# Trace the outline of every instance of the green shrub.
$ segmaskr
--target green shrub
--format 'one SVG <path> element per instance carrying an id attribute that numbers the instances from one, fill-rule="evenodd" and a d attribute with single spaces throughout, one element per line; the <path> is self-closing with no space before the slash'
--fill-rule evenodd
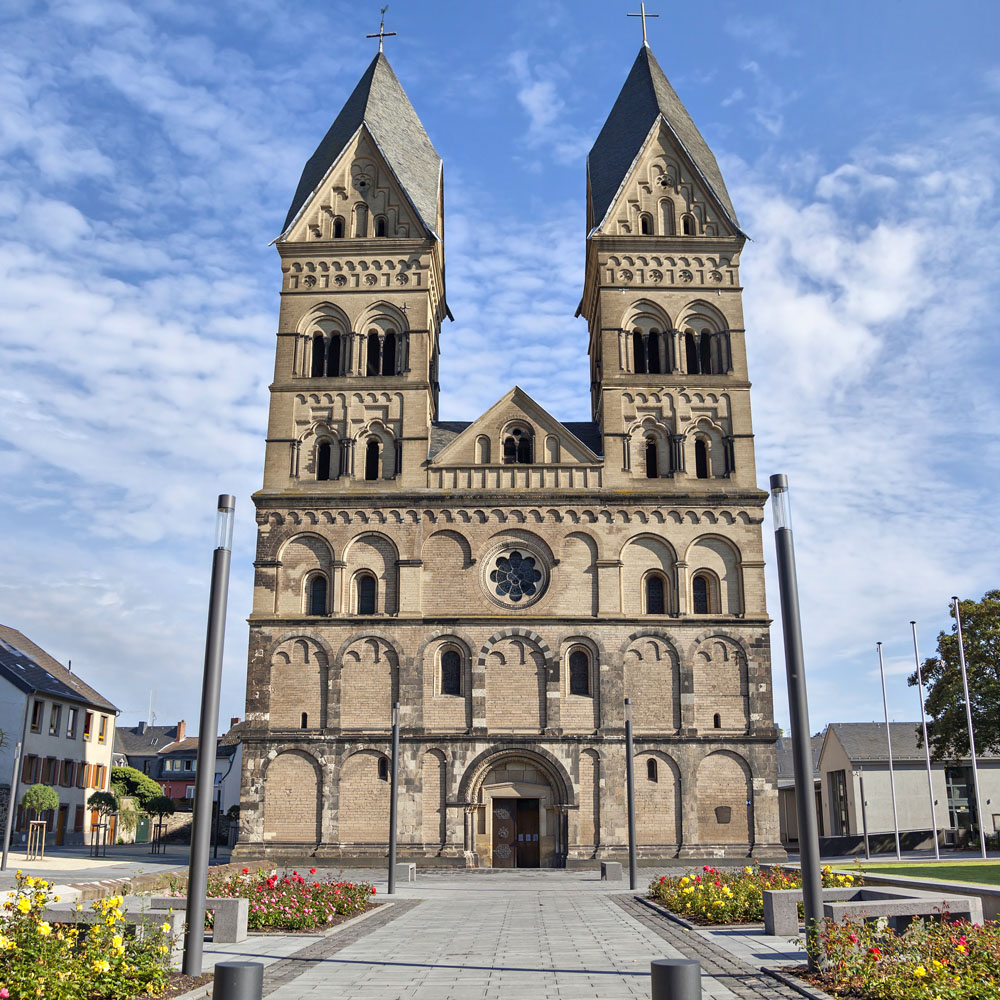
<path id="1" fill-rule="evenodd" d="M 98 811 L 102 815 L 109 816 L 119 811 L 120 804 L 116 795 L 111 792 L 98 791 L 91 794 L 87 803 L 91 809 Z"/>
<path id="2" fill-rule="evenodd" d="M 145 810 L 149 799 L 162 795 L 162 787 L 147 775 L 135 768 L 124 766 L 114 766 L 111 770 L 111 787 L 118 793 L 119 797 L 133 797 L 141 809 Z"/>

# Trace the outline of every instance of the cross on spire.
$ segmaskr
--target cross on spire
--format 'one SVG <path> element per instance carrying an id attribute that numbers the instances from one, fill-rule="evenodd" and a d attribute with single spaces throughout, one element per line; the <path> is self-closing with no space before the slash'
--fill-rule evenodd
<path id="1" fill-rule="evenodd" d="M 640 2 L 640 13 L 628 13 L 627 16 L 634 17 L 640 17 L 642 20 L 643 45 L 648 46 L 646 24 L 646 18 L 656 18 L 660 16 L 657 14 L 647 14 L 645 10 L 645 6 L 644 2 Z"/>
<path id="2" fill-rule="evenodd" d="M 381 16 L 380 29 L 378 33 L 368 34 L 365 38 L 379 38 L 379 53 L 383 53 L 383 43 L 384 37 L 396 36 L 397 32 L 384 32 L 384 17 L 385 13 L 388 8 L 388 4 L 381 8 Z"/>

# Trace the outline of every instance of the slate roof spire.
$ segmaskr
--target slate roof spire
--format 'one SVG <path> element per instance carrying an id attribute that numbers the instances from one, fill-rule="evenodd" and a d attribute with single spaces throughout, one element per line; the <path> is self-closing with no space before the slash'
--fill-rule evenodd
<path id="1" fill-rule="evenodd" d="M 366 126 L 430 235 L 438 239 L 437 218 L 439 193 L 442 177 L 442 161 L 432 144 L 417 114 L 384 54 L 380 51 L 374 58 L 321 142 L 305 165 L 282 230 L 284 237 L 303 208 L 360 128 Z"/>
<path id="2" fill-rule="evenodd" d="M 648 44 L 644 43 L 609 115 L 588 156 L 588 171 L 593 223 L 596 228 L 602 224 L 623 183 L 629 176 L 634 162 L 657 118 L 663 119 L 735 227 L 739 229 L 737 217 L 714 155 L 702 136 L 656 60 Z"/>

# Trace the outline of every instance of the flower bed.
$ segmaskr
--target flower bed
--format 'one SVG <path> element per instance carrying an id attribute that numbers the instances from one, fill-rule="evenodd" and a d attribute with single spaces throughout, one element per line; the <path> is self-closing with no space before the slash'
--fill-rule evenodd
<path id="1" fill-rule="evenodd" d="M 680 877 L 662 877 L 649 885 L 649 897 L 693 922 L 711 924 L 755 923 L 763 920 L 763 891 L 801 888 L 801 874 L 796 870 L 785 870 L 776 867 L 765 871 L 757 866 L 749 866 L 736 870 L 721 870 L 705 865 L 701 871 Z M 842 888 L 858 884 L 862 881 L 854 876 L 834 873 L 829 866 L 823 866 L 823 886 Z"/>
<path id="2" fill-rule="evenodd" d="M 310 869 L 308 878 L 295 871 L 278 876 L 276 871 L 267 874 L 259 870 L 253 873 L 245 867 L 242 872 L 208 880 L 208 895 L 216 897 L 246 897 L 249 901 L 248 927 L 252 930 L 304 930 L 325 927 L 358 914 L 371 906 L 375 888 L 368 882 L 320 881 L 315 879 L 316 869 Z"/>
<path id="3" fill-rule="evenodd" d="M 4 905 L 0 923 L 0 1000 L 23 1000 L 41 997 L 53 1000 L 127 1000 L 139 996 L 159 996 L 169 984 L 169 923 L 139 938 L 130 934 L 123 918 L 125 910 L 120 895 L 93 902 L 92 907 L 100 916 L 99 920 L 78 926 L 49 923 L 44 918 L 44 909 L 49 902 L 60 902 L 47 881 L 18 873 L 15 893 Z M 77 904 L 77 910 L 83 912 L 83 904 Z"/>
<path id="4" fill-rule="evenodd" d="M 1000 994 L 1000 923 L 991 920 L 982 925 L 963 922 L 947 923 L 937 919 L 916 919 L 899 935 L 886 926 L 885 921 L 846 921 L 842 923 L 826 922 L 819 936 L 822 951 L 829 964 L 824 971 L 806 976 L 811 982 L 835 996 L 881 1000 L 995 1000 Z"/>

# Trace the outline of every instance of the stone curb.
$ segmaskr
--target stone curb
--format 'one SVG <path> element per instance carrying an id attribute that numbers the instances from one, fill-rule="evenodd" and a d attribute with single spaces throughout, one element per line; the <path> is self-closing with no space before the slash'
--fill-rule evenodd
<path id="1" fill-rule="evenodd" d="M 810 1000 L 831 1000 L 831 994 L 817 989 L 779 968 L 761 967 L 761 972 L 776 979 L 784 985 Z"/>
<path id="2" fill-rule="evenodd" d="M 703 929 L 700 925 L 696 925 L 663 906 L 642 896 L 634 895 L 633 898 L 640 903 L 688 930 L 698 930 Z"/>

